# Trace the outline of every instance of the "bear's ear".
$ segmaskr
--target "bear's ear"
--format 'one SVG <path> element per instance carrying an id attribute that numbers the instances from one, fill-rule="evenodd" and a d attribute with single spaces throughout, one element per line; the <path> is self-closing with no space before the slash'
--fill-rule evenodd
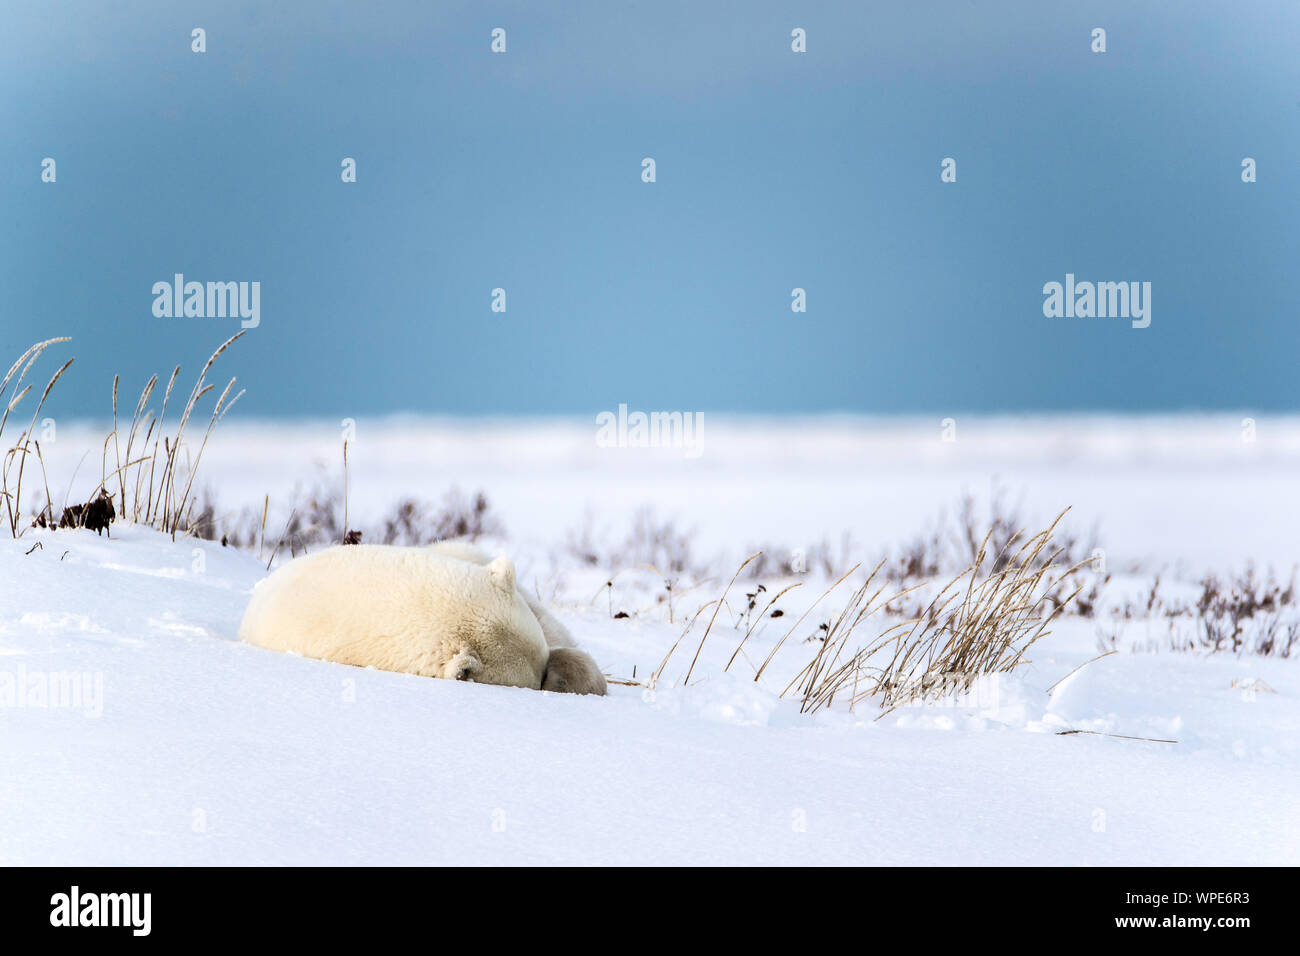
<path id="1" fill-rule="evenodd" d="M 515 589 L 515 569 L 511 561 L 505 557 L 498 557 L 487 565 L 488 573 L 495 584 L 507 593 L 513 593 Z"/>

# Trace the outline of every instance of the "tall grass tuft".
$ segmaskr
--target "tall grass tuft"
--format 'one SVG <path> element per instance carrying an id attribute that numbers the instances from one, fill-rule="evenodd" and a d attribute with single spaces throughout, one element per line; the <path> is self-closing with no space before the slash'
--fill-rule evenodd
<path id="1" fill-rule="evenodd" d="M 41 409 L 55 385 L 74 360 L 70 358 L 51 376 L 34 408 L 29 425 L 20 435 L 16 443 L 6 451 L 0 465 L 0 494 L 5 500 L 6 516 L 12 536 L 16 538 L 20 534 L 22 479 L 28 454 L 36 446 L 32 435 Z M 0 436 L 2 436 L 10 414 L 29 393 L 32 384 L 22 385 L 25 377 L 42 353 L 52 345 L 68 341 L 69 337 L 57 337 L 33 344 L 11 366 L 0 384 L 0 401 L 4 400 L 5 390 L 13 385 L 0 417 Z M 9 475 L 16 460 L 17 464 L 16 479 L 13 492 L 10 492 Z"/>
<path id="2" fill-rule="evenodd" d="M 852 592 L 843 606 L 821 629 L 813 655 L 787 684 L 780 696 L 797 699 L 804 714 L 831 707 L 838 698 L 851 710 L 868 700 L 878 704 L 883 714 L 907 703 L 930 701 L 966 690 L 981 676 L 1009 672 L 1025 662 L 1025 655 L 1077 595 L 1082 585 L 1063 595 L 1063 585 L 1081 566 L 1057 563 L 1070 545 L 1054 543 L 1054 534 L 1068 508 L 1045 530 L 1031 536 L 992 527 L 973 549 L 973 564 L 942 585 L 916 616 L 892 625 L 863 642 L 856 637 L 882 610 L 890 615 L 908 594 L 936 586 L 926 581 L 896 591 L 883 559 Z M 721 596 L 700 609 L 651 677 L 648 686 L 655 686 L 678 646 L 704 611 L 715 609 L 687 673 L 693 671 L 717 614 L 736 578 L 760 556 L 753 555 L 743 563 Z M 857 564 L 828 587 L 774 645 L 754 674 L 757 682 L 810 613 L 858 570 Z M 755 629 L 752 621 L 723 670 L 730 669 Z"/>
<path id="3" fill-rule="evenodd" d="M 101 480 L 88 500 L 114 496 L 118 499 L 117 515 L 130 522 L 147 525 L 174 536 L 190 531 L 195 503 L 192 497 L 194 478 L 212 431 L 244 392 L 231 395 L 236 379 L 231 378 L 217 399 L 201 441 L 191 459 L 185 440 L 185 429 L 200 400 L 216 387 L 204 381 L 218 357 L 246 332 L 241 330 L 221 344 L 211 355 L 196 380 L 173 435 L 162 435 L 168 404 L 181 367 L 176 366 L 168 382 L 157 418 L 149 404 L 159 382 L 158 375 L 151 376 L 136 402 L 123 448 L 118 420 L 120 380 L 115 375 L 112 388 L 112 430 L 103 442 Z M 70 358 L 52 375 L 32 413 L 31 423 L 0 461 L 0 494 L 5 500 L 6 516 L 13 537 L 21 535 L 23 473 L 29 452 L 34 450 L 43 468 L 43 459 L 32 435 L 40 411 L 56 383 L 73 362 Z M 0 402 L 12 383 L 12 389 L 0 415 L 0 436 L 11 413 L 32 389 L 23 379 L 47 347 L 70 340 L 66 336 L 37 343 L 23 353 L 0 382 Z M 57 525 L 47 491 L 47 504 L 39 516 L 48 525 Z M 16 479 L 10 492 L 11 471 Z"/>
<path id="4" fill-rule="evenodd" d="M 907 703 L 926 701 L 969 690 L 976 677 L 1010 672 L 1024 662 L 1027 651 L 1049 632 L 1050 623 L 1060 615 L 1082 588 L 1080 584 L 1062 598 L 1055 595 L 1060 584 L 1080 567 L 1056 564 L 1065 547 L 1053 543 L 1053 534 L 1068 508 L 1045 530 L 1027 538 L 1017 534 L 990 549 L 991 529 L 976 550 L 972 566 L 955 577 L 937 593 L 920 616 L 891 627 L 860 652 L 854 664 L 806 683 L 803 699 L 805 709 L 814 710 L 845 688 L 850 680 L 856 685 L 851 701 L 876 698 L 886 712 Z"/>

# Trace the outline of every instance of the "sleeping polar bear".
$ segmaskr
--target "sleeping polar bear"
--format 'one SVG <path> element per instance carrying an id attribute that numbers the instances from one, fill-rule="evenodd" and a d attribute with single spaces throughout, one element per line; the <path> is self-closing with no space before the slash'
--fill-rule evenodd
<path id="1" fill-rule="evenodd" d="M 294 559 L 257 584 L 241 625 L 239 640 L 258 646 L 343 663 L 442 678 L 540 689 L 549 651 L 542 629 L 516 589 L 514 566 L 503 557 L 484 565 L 472 564 L 427 548 L 355 545 L 334 547 Z"/>
<path id="2" fill-rule="evenodd" d="M 531 601 L 516 587 L 514 566 L 505 557 L 493 560 L 464 544 L 447 543 L 426 548 L 364 545 L 340 546 L 297 558 L 257 584 L 240 628 L 239 640 L 259 646 L 342 663 L 442 678 L 583 693 L 605 693 L 605 682 L 594 662 L 575 649 L 567 631 L 536 600 Z M 547 666 L 552 646 L 562 649 L 548 682 Z"/>

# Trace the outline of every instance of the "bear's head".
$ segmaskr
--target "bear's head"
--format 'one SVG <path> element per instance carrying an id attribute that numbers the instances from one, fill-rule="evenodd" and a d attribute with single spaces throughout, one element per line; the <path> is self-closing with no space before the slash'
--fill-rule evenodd
<path id="1" fill-rule="evenodd" d="M 539 689 L 547 666 L 548 650 L 541 626 L 516 589 L 514 565 L 502 556 L 482 566 L 458 562 L 472 581 L 473 612 L 461 615 L 447 644 L 440 676 L 447 679 Z M 481 586 L 481 576 L 486 576 L 486 587 Z"/>

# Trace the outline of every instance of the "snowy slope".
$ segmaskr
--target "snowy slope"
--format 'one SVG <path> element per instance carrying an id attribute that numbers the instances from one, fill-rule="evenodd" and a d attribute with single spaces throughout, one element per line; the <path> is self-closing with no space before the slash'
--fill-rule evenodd
<path id="1" fill-rule="evenodd" d="M 1087 666 L 1048 695 L 1045 690 L 1096 653 L 1094 624 L 1072 621 L 1036 649 L 1033 666 L 984 685 L 964 704 L 906 708 L 874 722 L 874 713 L 823 712 L 809 717 L 776 695 L 809 651 L 787 647 L 760 684 L 747 663 L 721 673 L 741 633 L 726 625 L 706 644 L 689 688 L 680 684 L 701 629 L 693 630 L 656 691 L 616 685 L 605 700 L 423 679 L 300 659 L 238 644 L 234 637 L 250 588 L 266 569 L 249 554 L 118 526 L 111 540 L 83 531 L 36 531 L 0 544 L 0 675 L 30 686 L 0 709 L 0 862 L 11 864 L 354 863 L 517 863 L 1248 864 L 1300 862 L 1300 684 L 1294 660 L 1122 652 Z M 646 674 L 682 633 L 659 609 L 638 607 L 631 618 L 613 620 L 603 602 L 564 602 L 557 611 L 611 675 Z M 64 707 L 37 706 L 29 690 L 85 673 L 89 695 Z M 1173 739 L 1173 744 L 1056 732 L 1064 728 Z M 1248 680 L 1264 681 L 1267 692 L 1242 692 Z M 745 650 L 764 656 L 772 634 Z"/>

